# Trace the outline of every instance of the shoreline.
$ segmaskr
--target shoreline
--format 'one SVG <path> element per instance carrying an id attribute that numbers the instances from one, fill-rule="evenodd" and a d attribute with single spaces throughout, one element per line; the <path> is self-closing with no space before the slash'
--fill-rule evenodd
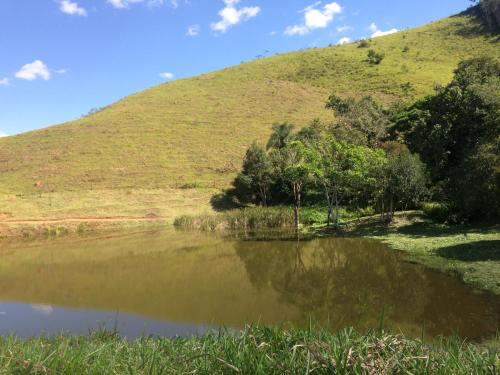
<path id="1" fill-rule="evenodd" d="M 380 222 L 376 216 L 362 218 L 348 221 L 340 231 L 323 225 L 307 225 L 300 232 L 313 236 L 347 236 L 369 238 L 381 241 L 394 250 L 402 252 L 405 261 L 417 263 L 458 277 L 471 287 L 500 295 L 500 225 L 488 223 L 452 226 L 436 223 L 426 218 L 419 212 L 397 213 L 393 222 L 388 225 Z M 95 235 L 132 229 L 149 229 L 174 227 L 169 221 L 161 217 L 141 217 L 108 216 L 102 217 L 80 217 L 49 219 L 7 220 L 0 221 L 0 240 L 28 240 L 40 238 L 53 238 L 74 235 Z M 229 232 L 223 229 L 212 232 Z"/>

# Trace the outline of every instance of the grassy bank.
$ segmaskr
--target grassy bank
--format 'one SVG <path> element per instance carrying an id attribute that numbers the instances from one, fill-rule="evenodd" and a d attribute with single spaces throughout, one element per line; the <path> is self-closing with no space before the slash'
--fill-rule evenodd
<path id="1" fill-rule="evenodd" d="M 144 373 L 151 374 L 301 374 L 383 374 L 396 373 L 419 374 L 496 374 L 500 363 L 497 343 L 479 346 L 464 343 L 456 339 L 443 340 L 430 346 L 418 341 L 383 333 L 358 334 L 352 330 L 345 330 L 333 335 L 322 331 L 287 330 L 260 328 L 249 328 L 241 333 L 208 334 L 202 337 L 183 339 L 144 338 L 133 342 L 128 342 L 111 333 L 94 333 L 87 337 L 62 336 L 50 338 L 40 338 L 23 341 L 12 337 L 0 339 L 0 373 L 45 374 L 49 373 L 80 374 Z"/>

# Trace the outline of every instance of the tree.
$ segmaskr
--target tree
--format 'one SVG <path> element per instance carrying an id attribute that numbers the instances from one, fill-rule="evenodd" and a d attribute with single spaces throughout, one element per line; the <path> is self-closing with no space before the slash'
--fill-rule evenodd
<path id="1" fill-rule="evenodd" d="M 331 131 L 337 139 L 361 145 L 367 145 L 373 147 L 378 147 L 386 137 L 389 124 L 389 119 L 388 112 L 370 96 L 365 97 L 359 100 L 352 98 L 343 99 L 334 94 L 329 97 L 325 108 L 332 110 L 335 116 L 335 123 L 331 126 Z"/>
<path id="2" fill-rule="evenodd" d="M 294 210 L 294 218 L 295 226 L 298 230 L 300 223 L 300 211 L 303 188 L 308 181 L 310 181 L 312 175 L 313 165 L 311 159 L 313 155 L 310 150 L 301 141 L 293 141 L 280 150 L 280 153 L 282 157 L 283 166 L 282 175 L 284 179 L 289 185 L 293 196 Z"/>
<path id="3" fill-rule="evenodd" d="M 381 210 L 382 216 L 386 215 L 387 220 L 392 220 L 396 208 L 407 210 L 409 206 L 415 206 L 423 197 L 426 193 L 426 176 L 425 167 L 418 155 L 410 153 L 406 146 L 395 143 L 387 143 L 384 148 L 388 151 L 388 161 L 383 171 L 383 175 L 380 180 L 382 184 L 381 197 Z"/>
<path id="4" fill-rule="evenodd" d="M 320 141 L 323 135 L 324 129 L 323 125 L 319 119 L 314 119 L 310 124 L 310 125 L 299 130 L 293 138 L 302 142 L 305 144 L 314 144 Z"/>
<path id="5" fill-rule="evenodd" d="M 293 125 L 291 125 L 285 122 L 280 124 L 274 124 L 272 127 L 273 130 L 267 144 L 267 149 L 273 148 L 280 149 L 284 148 L 290 140 L 291 133 L 293 129 Z"/>
<path id="6" fill-rule="evenodd" d="M 246 196 L 246 197 L 254 195 L 256 193 L 258 195 L 259 203 L 266 207 L 270 199 L 269 194 L 270 187 L 273 181 L 273 171 L 271 162 L 269 157 L 265 150 L 259 146 L 254 142 L 249 148 L 246 153 L 243 164 L 243 169 L 236 178 L 234 184 L 237 194 L 241 197 Z"/>
<path id="7" fill-rule="evenodd" d="M 484 21 L 493 32 L 500 29 L 500 0 L 470 0 L 475 4 L 480 4 L 478 9 Z"/>
<path id="8" fill-rule="evenodd" d="M 393 125 L 390 131 L 392 139 L 405 141 L 411 152 L 418 153 L 429 170 L 432 183 L 439 188 L 437 195 L 440 199 L 448 200 L 464 217 L 494 216 L 498 214 L 497 208 L 500 203 L 500 196 L 490 193 L 499 187 L 496 180 L 497 187 L 491 187 L 492 182 L 478 185 L 474 173 L 481 171 L 480 176 L 494 176 L 500 168 L 498 161 L 488 156 L 492 152 L 487 150 L 495 150 L 500 134 L 500 62 L 491 58 L 477 58 L 461 62 L 455 72 L 454 78 L 449 86 L 438 88 L 435 95 L 426 98 L 396 113 L 393 119 Z M 475 204 L 464 204 L 464 196 L 467 194 L 475 196 L 466 200 Z M 482 198 L 491 196 L 491 200 L 487 202 Z"/>
<path id="9" fill-rule="evenodd" d="M 384 152 L 380 150 L 374 150 L 367 147 L 354 145 L 344 142 L 339 142 L 331 137 L 317 144 L 316 148 L 317 156 L 312 159 L 316 162 L 314 170 L 316 181 L 322 186 L 328 206 L 327 225 L 330 225 L 332 214 L 335 209 L 334 223 L 338 226 L 339 220 L 339 208 L 341 203 L 350 197 L 370 186 L 374 186 L 377 172 L 385 163 L 385 159 Z"/>

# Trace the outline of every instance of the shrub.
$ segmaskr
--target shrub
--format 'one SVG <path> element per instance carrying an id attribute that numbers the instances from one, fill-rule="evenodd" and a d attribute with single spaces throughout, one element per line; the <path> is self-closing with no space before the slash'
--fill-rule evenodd
<path id="1" fill-rule="evenodd" d="M 446 203 L 424 202 L 422 205 L 422 209 L 425 215 L 432 219 L 442 223 L 447 222 L 455 223 L 459 221 L 459 217 L 454 214 L 454 210 L 450 204 Z"/>
<path id="2" fill-rule="evenodd" d="M 370 46 L 370 42 L 366 39 L 363 39 L 359 41 L 358 48 L 368 48 Z"/>
<path id="3" fill-rule="evenodd" d="M 374 51 L 376 50 L 370 49 L 368 52 L 368 62 L 372 65 L 379 65 L 385 57 L 383 53 L 379 52 Z"/>

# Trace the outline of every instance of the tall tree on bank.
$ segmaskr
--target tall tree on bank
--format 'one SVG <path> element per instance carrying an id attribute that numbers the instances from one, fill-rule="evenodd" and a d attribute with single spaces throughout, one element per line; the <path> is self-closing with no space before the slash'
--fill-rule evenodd
<path id="1" fill-rule="evenodd" d="M 395 209 L 401 209 L 406 211 L 409 207 L 415 207 L 426 194 L 427 190 L 426 185 L 426 172 L 425 167 L 417 154 L 411 154 L 405 145 L 402 145 L 395 142 L 389 142 L 384 145 L 384 148 L 387 152 L 387 162 L 383 169 L 379 181 L 381 183 L 380 198 L 379 197 L 381 217 L 387 221 L 393 220 Z"/>
<path id="2" fill-rule="evenodd" d="M 440 200 L 448 200 L 457 212 L 467 218 L 491 217 L 499 215 L 500 199 L 500 159 L 497 152 L 500 135 L 500 62 L 490 58 L 477 58 L 460 63 L 453 80 L 448 86 L 438 89 L 435 95 L 424 99 L 398 113 L 394 118 L 394 125 L 390 131 L 394 140 L 400 139 L 406 142 L 412 152 L 418 153 L 429 169 L 433 185 L 437 188 L 435 197 Z"/>
<path id="3" fill-rule="evenodd" d="M 266 151 L 254 142 L 247 151 L 244 159 L 242 171 L 237 176 L 233 184 L 240 195 L 246 195 L 247 200 L 254 201 L 253 196 L 257 194 L 260 205 L 267 206 L 270 199 L 270 188 L 273 181 L 273 167 L 270 159 Z"/>
<path id="4" fill-rule="evenodd" d="M 283 169 L 281 172 L 283 178 L 288 184 L 292 192 L 294 208 L 294 219 L 295 227 L 298 229 L 300 225 L 300 209 L 302 202 L 302 195 L 304 187 L 311 179 L 313 171 L 313 165 L 311 161 L 313 156 L 310 150 L 301 141 L 293 141 L 280 150 L 279 151 L 282 161 Z"/>
<path id="5" fill-rule="evenodd" d="M 377 150 L 362 146 L 336 141 L 332 136 L 316 144 L 315 150 L 318 156 L 313 159 L 316 163 L 314 170 L 316 181 L 323 189 L 328 207 L 327 224 L 329 226 L 331 222 L 332 215 L 334 212 L 334 217 L 333 221 L 335 225 L 339 225 L 339 208 L 342 203 L 346 203 L 347 199 L 353 196 L 359 191 L 371 188 L 376 185 L 376 177 L 385 164 L 386 160 L 383 150 Z"/>

